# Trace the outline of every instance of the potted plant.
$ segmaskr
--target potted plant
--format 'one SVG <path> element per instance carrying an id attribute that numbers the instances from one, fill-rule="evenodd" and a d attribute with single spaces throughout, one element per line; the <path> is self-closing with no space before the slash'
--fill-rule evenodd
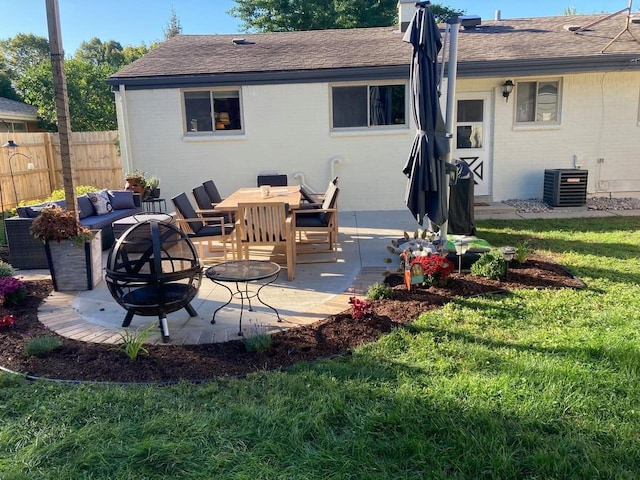
<path id="1" fill-rule="evenodd" d="M 146 187 L 145 172 L 139 169 L 134 170 L 125 174 L 125 189 L 130 190 L 141 195 L 143 199 Z"/>
<path id="2" fill-rule="evenodd" d="M 57 206 L 45 207 L 34 220 L 30 229 L 31 234 L 44 242 L 47 259 L 52 278 L 54 290 L 59 291 L 92 290 L 102 279 L 102 263 L 101 230 L 90 230 L 80 224 L 74 214 Z"/>
<path id="3" fill-rule="evenodd" d="M 160 180 L 158 176 L 153 176 L 146 180 L 146 193 L 147 191 L 150 198 L 160 198 L 160 187 L 159 189 Z"/>

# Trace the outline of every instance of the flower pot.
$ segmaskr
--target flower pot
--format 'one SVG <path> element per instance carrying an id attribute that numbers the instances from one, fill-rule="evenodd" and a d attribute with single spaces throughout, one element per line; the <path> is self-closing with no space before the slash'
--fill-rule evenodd
<path id="1" fill-rule="evenodd" d="M 54 291 L 68 291 L 91 290 L 102 280 L 103 268 L 102 264 L 101 229 L 93 232 L 95 237 L 81 245 L 74 245 L 71 240 L 64 240 L 60 242 L 45 242 L 45 249 L 53 284 Z"/>
<path id="2" fill-rule="evenodd" d="M 145 187 L 144 186 L 143 177 L 129 177 L 124 180 L 126 180 L 125 189 L 131 190 L 135 193 L 139 193 L 142 196 L 144 196 Z"/>
<path id="3" fill-rule="evenodd" d="M 150 190 L 150 197 L 153 198 L 160 198 L 160 188 L 155 188 Z"/>

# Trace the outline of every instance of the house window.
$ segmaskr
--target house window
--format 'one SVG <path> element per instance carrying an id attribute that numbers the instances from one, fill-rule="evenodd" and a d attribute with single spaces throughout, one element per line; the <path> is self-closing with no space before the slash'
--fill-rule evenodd
<path id="1" fill-rule="evenodd" d="M 546 123 L 557 124 L 559 119 L 559 81 L 545 81 L 543 82 L 518 82 L 516 96 L 517 108 L 516 119 L 516 123 Z"/>
<path id="2" fill-rule="evenodd" d="M 5 121 L 1 120 L 0 123 L 0 132 L 8 132 L 12 133 L 17 132 L 27 132 L 27 127 L 26 123 L 22 122 L 17 122 Z"/>
<path id="3" fill-rule="evenodd" d="M 185 131 L 189 133 L 223 131 L 236 131 L 243 130 L 240 105 L 240 90 L 212 90 L 210 91 L 184 91 Z"/>
<path id="4" fill-rule="evenodd" d="M 406 124 L 406 89 L 404 84 L 398 85 L 371 85 L 337 86 L 332 87 L 332 128 L 351 128 L 374 127 Z"/>

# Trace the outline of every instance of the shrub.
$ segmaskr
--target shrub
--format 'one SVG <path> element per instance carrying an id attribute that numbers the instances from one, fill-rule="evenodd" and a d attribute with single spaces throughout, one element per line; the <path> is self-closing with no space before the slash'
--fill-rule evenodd
<path id="1" fill-rule="evenodd" d="M 471 274 L 485 277 L 496 280 L 502 278 L 506 273 L 506 263 L 502 253 L 498 250 L 492 250 L 482 254 L 478 260 L 471 265 Z"/>
<path id="2" fill-rule="evenodd" d="M 516 245 L 515 250 L 515 260 L 519 263 L 524 263 L 532 253 L 532 248 L 528 242 L 522 241 Z"/>
<path id="3" fill-rule="evenodd" d="M 0 303 L 7 306 L 13 306 L 17 305 L 23 301 L 26 295 L 26 290 L 22 281 L 12 276 L 6 276 L 4 277 L 0 277 Z"/>
<path id="4" fill-rule="evenodd" d="M 270 349 L 272 345 L 272 338 L 270 334 L 264 333 L 258 333 L 247 337 L 245 337 L 243 341 L 247 351 L 259 353 L 264 352 Z"/>
<path id="5" fill-rule="evenodd" d="M 148 351 L 143 345 L 146 340 L 149 336 L 154 326 L 152 323 L 150 326 L 142 330 L 137 330 L 132 332 L 128 330 L 120 334 L 120 338 L 121 342 L 119 350 L 125 353 L 129 359 L 135 361 L 140 353 L 141 352 L 148 353 Z"/>
<path id="6" fill-rule="evenodd" d="M 14 272 L 12 265 L 6 262 L 0 260 L 0 278 L 13 276 Z"/>
<path id="7" fill-rule="evenodd" d="M 28 356 L 32 356 L 43 357 L 45 356 L 62 345 L 60 338 L 52 336 L 39 336 L 31 339 L 25 346 L 25 352 Z"/>
<path id="8" fill-rule="evenodd" d="M 370 286 L 367 291 L 367 298 L 375 300 L 382 299 L 392 299 L 394 296 L 394 291 L 390 286 L 383 283 L 377 283 Z"/>
<path id="9" fill-rule="evenodd" d="M 81 185 L 76 187 L 75 192 L 76 192 L 76 196 L 80 196 L 89 192 L 97 192 L 101 190 L 91 185 Z M 66 198 L 64 189 L 59 189 L 52 191 L 47 200 L 50 201 L 56 201 L 63 200 Z"/>

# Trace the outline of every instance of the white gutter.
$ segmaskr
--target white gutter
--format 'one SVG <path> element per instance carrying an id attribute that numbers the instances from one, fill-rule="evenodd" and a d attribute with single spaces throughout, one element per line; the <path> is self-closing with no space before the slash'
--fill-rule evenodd
<path id="1" fill-rule="evenodd" d="M 123 171 L 123 174 L 134 170 L 131 153 L 131 142 L 129 132 L 129 127 L 128 112 L 126 98 L 126 92 L 124 83 L 119 85 L 119 90 L 114 92 L 117 114 L 120 152 Z"/>

